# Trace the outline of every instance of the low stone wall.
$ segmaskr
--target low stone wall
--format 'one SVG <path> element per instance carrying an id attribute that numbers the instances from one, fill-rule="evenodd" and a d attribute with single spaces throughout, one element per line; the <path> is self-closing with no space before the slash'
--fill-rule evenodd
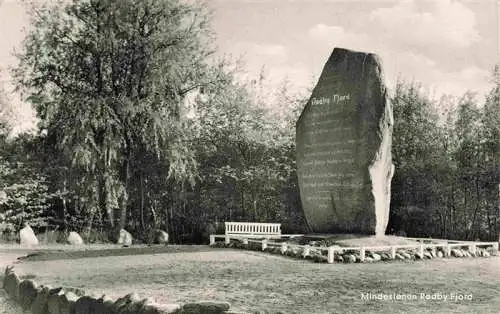
<path id="1" fill-rule="evenodd" d="M 442 248 L 424 248 L 421 253 L 416 248 L 396 249 L 394 258 L 387 251 L 366 250 L 362 259 L 359 249 L 354 250 L 346 249 L 344 250 L 338 246 L 334 256 L 334 261 L 338 263 L 357 263 L 362 262 L 366 263 L 382 261 L 407 260 L 420 260 L 446 258 L 464 258 L 487 257 L 494 256 L 498 254 L 493 247 L 483 248 L 476 248 L 473 250 L 457 247 L 450 250 L 449 254 Z M 278 246 L 274 245 L 268 245 L 263 249 L 262 243 L 258 241 L 242 240 L 231 239 L 230 243 L 221 242 L 217 242 L 211 247 L 240 249 L 258 251 L 285 256 L 310 260 L 319 263 L 328 263 L 327 252 L 317 247 L 311 246 L 307 246 L 291 245 L 285 250 Z"/>
<path id="2" fill-rule="evenodd" d="M 157 304 L 151 299 L 142 299 L 135 293 L 129 294 L 115 301 L 108 297 L 104 296 L 97 298 L 87 295 L 83 291 L 74 288 L 54 287 L 40 285 L 31 279 L 27 279 L 21 280 L 19 276 L 15 273 L 13 267 L 8 266 L 5 271 L 3 282 L 3 287 L 7 294 L 18 303 L 24 310 L 28 310 L 35 314 L 112 314 L 116 313 L 153 314 L 173 313 L 180 314 L 208 314 L 229 313 L 230 304 L 225 302 L 211 302 L 211 301 L 180 304 Z"/>

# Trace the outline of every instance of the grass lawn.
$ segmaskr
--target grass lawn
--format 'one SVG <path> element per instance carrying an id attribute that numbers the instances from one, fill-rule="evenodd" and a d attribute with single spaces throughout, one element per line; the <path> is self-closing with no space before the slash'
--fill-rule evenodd
<path id="1" fill-rule="evenodd" d="M 144 297 L 152 297 L 160 302 L 184 302 L 202 299 L 229 301 L 234 311 L 249 312 L 260 310 L 288 313 L 500 313 L 500 257 L 431 260 L 423 262 L 400 262 L 365 264 L 320 264 L 257 252 L 226 249 L 209 249 L 205 247 L 171 246 L 162 249 L 142 248 L 136 253 L 134 248 L 115 250 L 76 252 L 54 252 L 28 258 L 15 267 L 20 274 L 36 274 L 37 281 L 41 283 L 83 288 L 84 290 L 117 298 L 133 291 Z M 361 298 L 365 293 L 417 297 L 411 300 L 368 300 Z M 421 299 L 421 293 L 430 296 L 446 295 L 448 300 L 429 300 Z M 464 300 L 450 300 L 452 295 L 464 296 Z M 124 251 L 134 255 L 125 255 Z"/>

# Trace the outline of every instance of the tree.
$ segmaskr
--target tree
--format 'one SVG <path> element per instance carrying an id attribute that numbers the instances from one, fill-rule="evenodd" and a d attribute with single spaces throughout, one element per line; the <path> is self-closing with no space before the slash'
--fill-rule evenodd
<path id="1" fill-rule="evenodd" d="M 261 75 L 258 81 L 241 82 L 232 75 L 228 75 L 225 85 L 221 85 L 218 90 L 211 90 L 197 107 L 198 127 L 198 158 L 200 165 L 200 183 L 197 187 L 200 198 L 194 206 L 204 209 L 205 220 L 241 220 L 267 222 L 276 221 L 283 223 L 283 227 L 299 233 L 304 225 L 304 218 L 299 204 L 295 162 L 295 122 L 299 107 L 303 107 L 303 99 L 292 95 L 285 82 L 275 95 L 266 94 L 264 98 L 260 93 L 267 88 L 265 77 Z M 279 113 L 275 112 L 278 107 L 282 109 Z"/>
<path id="2" fill-rule="evenodd" d="M 486 223 L 490 239 L 497 239 L 500 235 L 500 64 L 495 66 L 493 73 L 493 89 L 487 94 L 483 112 L 482 121 L 483 125 L 482 140 L 482 149 L 484 153 L 483 163 L 485 171 L 484 175 L 486 186 L 485 200 L 486 204 Z"/>
<path id="3" fill-rule="evenodd" d="M 146 157 L 166 165 L 166 176 L 177 182 L 192 179 L 195 174 L 195 164 L 184 140 L 189 136 L 182 117 L 182 103 L 190 92 L 219 82 L 218 72 L 206 60 L 212 54 L 211 44 L 213 40 L 209 25 L 209 16 L 203 5 L 177 1 L 129 0 L 120 1 L 100 0 L 60 2 L 52 6 L 32 5 L 31 12 L 32 27 L 19 56 L 20 63 L 14 74 L 19 86 L 36 109 L 41 129 L 47 132 L 47 141 L 68 161 L 67 182 L 77 194 L 76 203 L 90 215 L 90 222 L 95 215 L 103 215 L 118 230 L 125 227 L 133 183 L 131 179 Z M 119 212 L 117 218 L 113 211 L 118 208 Z"/>
<path id="4" fill-rule="evenodd" d="M 444 179 L 449 170 L 446 162 L 444 134 L 438 122 L 438 116 L 434 109 L 434 102 L 423 94 L 419 86 L 413 83 L 398 82 L 395 92 L 391 100 L 394 112 L 393 155 L 393 161 L 396 171 L 392 181 L 391 220 L 387 229 L 403 230 L 408 234 L 419 236 L 437 233 L 439 221 L 443 227 L 444 221 L 440 218 L 440 209 L 445 202 L 443 191 Z"/>

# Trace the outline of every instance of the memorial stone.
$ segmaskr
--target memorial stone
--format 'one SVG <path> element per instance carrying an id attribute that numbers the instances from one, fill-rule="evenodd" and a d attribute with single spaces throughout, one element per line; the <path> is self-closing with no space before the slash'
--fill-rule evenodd
<path id="1" fill-rule="evenodd" d="M 310 98 L 296 124 L 297 168 L 300 193 L 303 209 L 310 228 L 317 233 L 349 233 L 373 235 L 383 235 L 388 222 L 390 195 L 390 184 L 394 169 L 392 163 L 391 149 L 393 116 L 382 74 L 381 64 L 376 54 L 357 52 L 336 47 L 327 62 Z"/>

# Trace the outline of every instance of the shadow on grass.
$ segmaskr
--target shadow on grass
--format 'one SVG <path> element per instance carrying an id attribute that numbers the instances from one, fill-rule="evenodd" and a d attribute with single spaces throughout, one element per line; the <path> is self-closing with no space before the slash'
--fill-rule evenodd
<path id="1" fill-rule="evenodd" d="M 46 261 L 70 259 L 95 258 L 98 257 L 119 256 L 138 255 L 173 253 L 186 253 L 201 252 L 219 250 L 229 250 L 224 248 L 218 248 L 216 249 L 205 246 L 174 245 L 174 246 L 129 247 L 109 249 L 78 250 L 78 251 L 73 250 L 69 251 L 59 250 L 48 250 L 38 251 L 18 258 L 19 261 L 27 262 L 32 261 Z"/>

